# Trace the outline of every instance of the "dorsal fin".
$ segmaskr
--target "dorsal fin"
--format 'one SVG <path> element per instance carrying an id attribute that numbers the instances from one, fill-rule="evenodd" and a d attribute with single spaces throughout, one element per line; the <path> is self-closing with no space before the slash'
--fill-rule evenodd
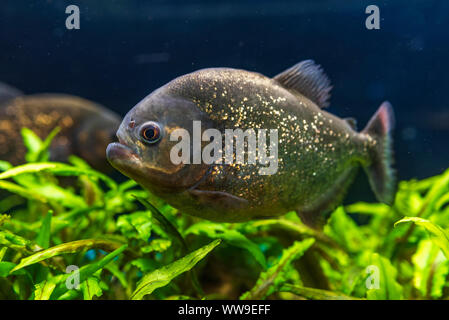
<path id="1" fill-rule="evenodd" d="M 329 105 L 331 85 L 329 79 L 320 66 L 316 64 L 313 60 L 307 60 L 300 62 L 274 77 L 274 79 L 286 88 L 298 92 L 311 100 L 321 108 L 325 108 Z"/>
<path id="2" fill-rule="evenodd" d="M 357 130 L 357 120 L 354 118 L 350 117 L 342 119 L 354 130 Z"/>

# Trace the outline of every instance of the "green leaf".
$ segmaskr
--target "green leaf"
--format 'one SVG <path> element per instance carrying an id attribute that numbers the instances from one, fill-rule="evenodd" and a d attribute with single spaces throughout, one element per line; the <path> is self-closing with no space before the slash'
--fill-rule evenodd
<path id="1" fill-rule="evenodd" d="M 99 178 L 104 181 L 109 188 L 113 189 L 117 189 L 117 184 L 110 178 L 105 175 L 94 170 L 80 168 L 68 165 L 63 163 L 53 162 L 43 162 L 41 163 L 33 163 L 21 165 L 10 169 L 4 172 L 0 173 L 0 179 L 6 179 L 14 177 L 23 174 L 27 173 L 50 172 L 56 175 L 67 176 L 71 176 L 88 175 Z"/>
<path id="2" fill-rule="evenodd" d="M 92 300 L 94 296 L 100 297 L 103 293 L 103 291 L 100 286 L 100 281 L 95 277 L 89 277 L 82 283 L 81 287 L 83 294 L 84 300 Z"/>
<path id="3" fill-rule="evenodd" d="M 35 244 L 28 240 L 11 232 L 6 230 L 2 230 L 1 232 L 0 230 L 0 245 L 16 250 L 22 253 L 29 253 L 35 250 L 40 250 L 41 248 Z"/>
<path id="4" fill-rule="evenodd" d="M 432 241 L 434 241 L 436 245 L 440 247 L 447 259 L 449 259 L 449 234 L 439 226 L 425 219 L 417 217 L 406 217 L 395 223 L 395 226 L 401 223 L 409 222 L 413 222 L 418 225 L 424 227 L 429 233 L 431 237 Z"/>
<path id="5" fill-rule="evenodd" d="M 166 300 L 198 300 L 194 298 L 189 296 L 181 295 L 172 295 L 174 296 L 170 296 L 165 299 Z"/>
<path id="6" fill-rule="evenodd" d="M 220 244 L 221 240 L 217 239 L 209 244 L 200 248 L 178 260 L 168 265 L 153 271 L 146 275 L 144 277 L 138 284 L 136 289 L 131 296 L 131 299 L 136 300 L 141 300 L 144 296 L 152 293 L 155 289 L 166 286 L 168 284 L 179 275 L 191 269 L 211 251 Z"/>
<path id="7" fill-rule="evenodd" d="M 435 209 L 437 210 L 441 210 L 445 205 L 449 204 L 449 192 L 441 196 L 435 204 Z"/>
<path id="8" fill-rule="evenodd" d="M 327 224 L 324 229 L 324 233 L 334 240 L 342 246 L 348 251 L 353 253 L 361 251 L 364 247 L 363 245 L 367 242 L 365 236 L 361 232 L 359 228 L 353 220 L 344 211 L 343 207 L 338 207 L 332 214 Z"/>
<path id="9" fill-rule="evenodd" d="M 0 179 L 0 188 L 19 195 L 25 198 L 32 200 L 36 200 L 45 203 L 47 202 L 47 199 L 31 190 L 20 186 L 14 183 L 7 181 L 1 181 Z"/>
<path id="10" fill-rule="evenodd" d="M 31 185 L 29 190 L 35 194 L 39 195 L 44 198 L 48 201 L 55 201 L 66 207 L 73 208 L 82 208 L 87 206 L 83 198 L 74 194 L 70 191 L 68 191 L 56 185 L 50 184 L 42 184 L 38 185 Z"/>
<path id="11" fill-rule="evenodd" d="M 0 208 L 5 212 L 12 209 L 12 208 L 22 204 L 25 202 L 25 199 L 16 194 L 14 194 L 0 199 Z"/>
<path id="12" fill-rule="evenodd" d="M 370 258 L 370 267 L 373 267 L 374 272 L 368 276 L 366 283 L 368 282 L 374 286 L 367 290 L 367 298 L 370 300 L 397 300 L 402 298 L 403 294 L 403 290 L 401 285 L 396 281 L 397 272 L 396 268 L 391 264 L 389 260 L 383 257 L 376 253 L 373 253 Z M 378 289 L 376 287 L 378 283 Z M 374 280 L 371 282 L 370 280 Z"/>
<path id="13" fill-rule="evenodd" d="M 215 239 L 223 239 L 227 243 L 232 246 L 238 247 L 247 250 L 264 269 L 266 269 L 266 262 L 265 257 L 258 245 L 253 242 L 236 230 L 226 228 L 223 224 L 219 224 L 210 222 L 201 222 L 193 225 L 185 231 L 185 235 L 192 234 L 200 235 L 204 235 L 210 238 Z"/>
<path id="14" fill-rule="evenodd" d="M 56 287 L 56 283 L 51 279 L 49 280 L 44 280 L 44 281 L 37 284 L 35 286 L 34 296 L 35 296 L 34 300 L 49 300 L 51 295 Z"/>
<path id="15" fill-rule="evenodd" d="M 349 213 L 368 214 L 376 216 L 385 216 L 389 214 L 391 210 L 390 206 L 387 205 L 382 203 L 374 203 L 358 202 L 344 207 L 344 210 Z"/>
<path id="16" fill-rule="evenodd" d="M 6 221 L 10 220 L 11 217 L 9 215 L 5 214 L 0 214 L 0 228 Z"/>
<path id="17" fill-rule="evenodd" d="M 413 255 L 412 260 L 414 265 L 413 284 L 418 290 L 424 298 L 438 298 L 442 296 L 442 291 L 445 284 L 445 279 L 449 272 L 449 261 L 445 258 L 440 249 L 435 243 L 430 240 L 423 240 L 419 243 L 417 252 Z"/>
<path id="18" fill-rule="evenodd" d="M 447 287 L 447 282 L 446 280 L 449 274 L 449 260 L 447 260 L 441 261 L 438 256 L 437 259 L 437 263 L 436 261 L 437 266 L 435 268 L 432 282 L 431 297 L 435 299 L 441 298 L 443 295 L 443 290 L 446 285 Z"/>
<path id="19" fill-rule="evenodd" d="M 155 251 L 158 252 L 163 252 L 167 250 L 171 245 L 171 240 L 165 239 L 155 239 L 151 241 L 150 244 L 145 246 L 141 247 L 142 252 L 147 253 Z"/>
<path id="20" fill-rule="evenodd" d="M 59 127 L 55 127 L 48 135 L 43 142 L 41 150 L 41 152 L 46 151 L 48 150 L 53 140 L 56 136 L 61 130 L 61 128 Z"/>
<path id="21" fill-rule="evenodd" d="M 59 231 L 61 229 L 80 219 L 85 216 L 94 212 L 95 211 L 103 209 L 103 206 L 93 206 L 85 208 L 78 208 L 72 209 L 66 213 L 55 216 L 52 220 L 52 228 L 53 232 Z M 40 221 L 32 224 L 32 228 L 40 228 Z"/>
<path id="22" fill-rule="evenodd" d="M 118 190 L 119 192 L 123 192 L 127 190 L 135 187 L 138 186 L 137 182 L 136 182 L 133 180 L 128 180 L 122 183 L 118 186 Z"/>
<path id="23" fill-rule="evenodd" d="M 16 266 L 16 264 L 11 262 L 0 262 L 0 277 L 5 277 L 9 276 L 10 271 Z"/>
<path id="24" fill-rule="evenodd" d="M 107 255 L 100 260 L 96 262 L 86 265 L 79 269 L 79 279 L 81 284 L 92 275 L 100 270 L 110 263 L 128 247 L 126 244 L 125 244 Z M 55 280 L 58 284 L 55 290 L 54 295 L 57 299 L 62 298 L 60 299 L 70 298 L 73 294 L 70 293 L 70 291 L 77 291 L 75 290 L 68 290 L 65 283 L 68 278 L 72 274 L 66 274 L 64 275 L 57 276 Z"/>
<path id="25" fill-rule="evenodd" d="M 417 215 L 422 207 L 424 202 L 424 200 L 420 195 L 418 191 L 414 188 L 413 184 L 402 181 L 399 184 L 399 188 L 395 198 L 394 206 L 396 211 L 403 215 Z"/>
<path id="26" fill-rule="evenodd" d="M 138 258 L 140 259 L 133 260 L 130 264 L 136 267 L 141 271 L 144 273 L 155 270 L 158 266 L 156 261 L 152 259 L 144 258 Z"/>
<path id="27" fill-rule="evenodd" d="M 117 226 L 123 234 L 128 238 L 133 238 L 140 239 L 144 241 L 147 241 L 151 235 L 152 225 L 152 221 L 150 212 L 145 211 L 138 211 L 131 214 L 123 215 L 120 216 L 117 221 Z"/>
<path id="28" fill-rule="evenodd" d="M 45 250 L 40 251 L 32 255 L 22 259 L 18 265 L 10 272 L 12 272 L 25 267 L 33 264 L 53 257 L 58 255 L 70 253 L 74 253 L 79 252 L 79 250 L 95 248 L 98 248 L 109 251 L 116 249 L 123 244 L 116 242 L 107 240 L 95 239 L 87 239 L 85 240 L 80 240 L 61 244 L 50 248 Z"/>
<path id="29" fill-rule="evenodd" d="M 279 291 L 282 292 L 289 292 L 303 297 L 307 299 L 316 300 L 361 300 L 354 297 L 348 296 L 342 293 L 324 290 L 299 286 L 292 285 L 288 284 L 284 284 Z"/>
<path id="30" fill-rule="evenodd" d="M 9 162 L 2 160 L 0 160 L 0 172 L 5 171 L 13 167 Z"/>
<path id="31" fill-rule="evenodd" d="M 72 300 L 79 299 L 79 291 L 77 290 L 69 290 L 59 296 L 58 296 L 57 300 Z"/>
<path id="32" fill-rule="evenodd" d="M 43 141 L 32 131 L 27 128 L 22 128 L 21 131 L 25 146 L 27 147 L 28 151 L 25 157 L 27 162 L 32 162 L 47 161 L 49 157 L 49 148 L 54 137 L 60 132 L 60 128 L 56 126 L 50 133 L 44 141 Z"/>
<path id="33" fill-rule="evenodd" d="M 423 297 L 427 297 L 429 292 L 428 291 L 428 282 L 431 275 L 431 268 L 434 260 L 440 249 L 430 240 L 424 240 L 419 243 L 418 247 L 417 252 L 413 255 L 412 260 L 414 267 L 413 284 L 419 291 Z"/>
<path id="34" fill-rule="evenodd" d="M 6 247 L 0 247 L 0 262 L 2 261 L 8 248 Z"/>
<path id="35" fill-rule="evenodd" d="M 42 222 L 41 227 L 37 236 L 36 241 L 37 244 L 44 249 L 45 249 L 49 248 L 50 244 L 51 226 L 52 211 L 49 211 L 46 216 L 42 219 Z"/>
<path id="36" fill-rule="evenodd" d="M 435 181 L 435 182 L 430 189 L 425 198 L 424 203 L 420 211 L 420 216 L 424 218 L 428 218 L 432 214 L 439 199 L 448 191 L 449 181 L 449 168 L 444 173 L 440 175 L 439 179 Z"/>
<path id="37" fill-rule="evenodd" d="M 73 166 L 84 169 L 91 169 L 90 165 L 84 160 L 83 159 L 73 155 L 70 155 L 68 158 L 68 162 L 72 164 Z"/>
<path id="38" fill-rule="evenodd" d="M 295 241 L 293 245 L 283 251 L 282 255 L 278 262 L 273 265 L 266 271 L 261 273 L 254 287 L 249 291 L 243 294 L 240 299 L 253 300 L 263 299 L 276 292 L 286 283 L 285 272 L 287 268 L 293 261 L 298 259 L 315 243 L 315 239 L 310 238 L 299 242 Z"/>
<path id="39" fill-rule="evenodd" d="M 27 152 L 25 158 L 28 162 L 32 162 L 36 161 L 37 155 L 42 148 L 43 144 L 43 142 L 33 131 L 25 127 L 21 129 L 22 139 L 23 137 L 24 144 L 28 151 Z"/>

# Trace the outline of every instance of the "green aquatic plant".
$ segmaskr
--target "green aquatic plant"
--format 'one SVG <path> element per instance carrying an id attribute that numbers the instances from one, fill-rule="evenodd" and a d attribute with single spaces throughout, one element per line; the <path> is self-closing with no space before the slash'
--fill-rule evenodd
<path id="1" fill-rule="evenodd" d="M 80 158 L 70 157 L 69 163 L 49 162 L 48 148 L 57 129 L 44 141 L 25 128 L 22 133 L 27 149 L 26 164 L 14 167 L 0 160 L 0 299 L 285 299 L 449 299 L 449 169 L 440 175 L 419 181 L 413 180 L 400 182 L 393 206 L 361 202 L 337 208 L 331 215 L 322 231 L 308 228 L 293 211 L 278 219 L 259 220 L 243 223 L 216 223 L 182 214 L 141 188 L 133 181 L 117 182 L 110 177 L 92 169 Z"/>

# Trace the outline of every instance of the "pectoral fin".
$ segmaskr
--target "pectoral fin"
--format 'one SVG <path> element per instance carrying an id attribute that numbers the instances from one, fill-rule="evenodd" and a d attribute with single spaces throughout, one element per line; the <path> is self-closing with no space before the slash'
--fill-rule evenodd
<path id="1" fill-rule="evenodd" d="M 248 201 L 240 197 L 235 196 L 229 193 L 220 191 L 213 191 L 193 189 L 188 191 L 195 199 L 204 205 L 214 208 L 225 210 L 230 210 L 241 209 L 248 205 Z"/>

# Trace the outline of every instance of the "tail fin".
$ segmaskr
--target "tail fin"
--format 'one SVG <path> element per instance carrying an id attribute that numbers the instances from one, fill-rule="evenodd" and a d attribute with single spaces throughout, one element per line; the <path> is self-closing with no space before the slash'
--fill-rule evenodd
<path id="1" fill-rule="evenodd" d="M 371 160 L 370 165 L 364 168 L 367 174 L 371 186 L 378 200 L 388 204 L 393 204 L 396 185 L 395 171 L 392 167 L 393 162 L 392 139 L 392 132 L 394 125 L 394 119 L 393 108 L 389 102 L 383 102 L 377 111 L 370 120 L 366 127 L 362 132 L 375 139 L 376 144 L 371 151 Z"/>

